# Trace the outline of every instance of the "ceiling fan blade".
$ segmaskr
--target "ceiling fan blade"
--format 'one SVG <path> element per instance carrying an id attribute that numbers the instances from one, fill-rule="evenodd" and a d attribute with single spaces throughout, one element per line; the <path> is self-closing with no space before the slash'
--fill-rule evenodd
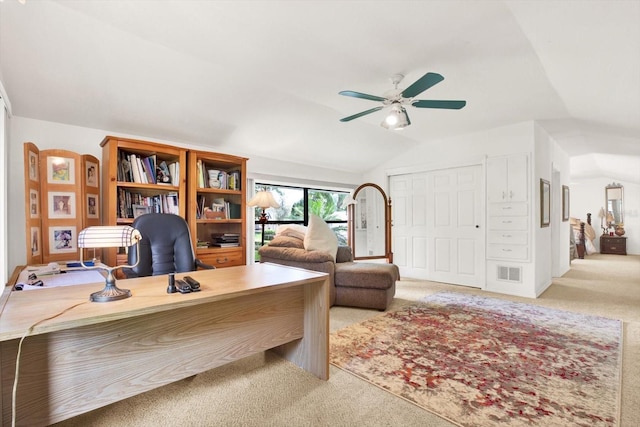
<path id="1" fill-rule="evenodd" d="M 402 97 L 407 98 L 412 98 L 414 97 L 438 83 L 445 78 L 441 75 L 436 73 L 428 72 L 401 93 Z"/>
<path id="2" fill-rule="evenodd" d="M 456 100 L 419 100 L 412 102 L 412 106 L 419 108 L 427 108 L 450 109 L 461 109 L 466 105 L 466 101 Z"/>
<path id="3" fill-rule="evenodd" d="M 356 114 L 351 116 L 340 119 L 341 122 L 346 122 L 363 116 L 380 110 L 385 107 L 379 106 Z"/>
<path id="4" fill-rule="evenodd" d="M 386 101 L 386 98 L 381 97 L 373 95 L 370 95 L 358 92 L 350 91 L 342 91 L 338 93 L 341 95 L 347 96 L 364 99 L 383 102 Z"/>

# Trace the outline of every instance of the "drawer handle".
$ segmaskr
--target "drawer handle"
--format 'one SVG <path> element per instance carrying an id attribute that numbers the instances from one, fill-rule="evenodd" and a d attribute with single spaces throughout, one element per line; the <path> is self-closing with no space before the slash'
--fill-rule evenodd
<path id="1" fill-rule="evenodd" d="M 220 258 L 217 258 L 216 261 L 218 264 L 222 264 L 228 262 L 228 258 L 226 256 L 225 258 L 221 260 Z"/>
<path id="2" fill-rule="evenodd" d="M 610 250 L 615 250 L 618 248 L 615 246 L 610 246 Z"/>
<path id="3" fill-rule="evenodd" d="M 513 208 L 509 206 L 508 207 L 504 207 L 501 209 L 505 210 L 509 210 Z"/>
<path id="4" fill-rule="evenodd" d="M 508 220 L 507 222 L 507 220 L 503 220 L 502 223 L 508 224 L 512 222 L 513 221 Z"/>
<path id="5" fill-rule="evenodd" d="M 513 250 L 509 249 L 502 249 L 502 251 L 506 252 L 510 252 Z"/>
<path id="6" fill-rule="evenodd" d="M 513 236 L 508 234 L 503 234 L 502 237 L 509 238 Z"/>

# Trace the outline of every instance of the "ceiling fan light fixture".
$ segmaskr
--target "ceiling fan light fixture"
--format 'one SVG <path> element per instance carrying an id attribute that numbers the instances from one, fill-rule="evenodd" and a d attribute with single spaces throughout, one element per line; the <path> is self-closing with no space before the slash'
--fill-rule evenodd
<path id="1" fill-rule="evenodd" d="M 411 123 L 404 107 L 398 103 L 395 103 L 391 108 L 390 112 L 385 118 L 381 124 L 382 127 L 389 130 L 399 130 L 403 129 L 411 124 Z"/>

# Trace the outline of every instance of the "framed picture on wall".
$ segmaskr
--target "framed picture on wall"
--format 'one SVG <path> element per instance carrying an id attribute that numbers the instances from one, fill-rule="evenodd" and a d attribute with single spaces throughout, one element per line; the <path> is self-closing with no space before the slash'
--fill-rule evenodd
<path id="1" fill-rule="evenodd" d="M 77 251 L 77 245 L 76 226 L 58 226 L 56 227 L 49 227 L 49 240 L 50 244 L 49 251 L 51 254 L 62 253 L 71 253 Z"/>
<path id="2" fill-rule="evenodd" d="M 75 218 L 76 216 L 75 193 L 71 192 L 48 192 L 48 208 L 49 218 L 68 219 Z"/>
<path id="3" fill-rule="evenodd" d="M 90 218 L 97 219 L 99 218 L 98 205 L 98 195 L 96 194 L 87 194 L 87 217 Z"/>
<path id="4" fill-rule="evenodd" d="M 47 159 L 47 182 L 50 184 L 66 184 L 75 185 L 75 161 L 71 158 L 48 156 Z"/>
<path id="5" fill-rule="evenodd" d="M 40 216 L 39 198 L 39 194 L 38 190 L 34 189 L 30 189 L 30 196 L 29 200 L 30 212 L 30 218 L 34 219 L 35 218 L 39 218 Z"/>
<path id="6" fill-rule="evenodd" d="M 570 194 L 569 187 L 563 184 L 562 189 L 562 221 L 568 221 L 570 216 Z"/>
<path id="7" fill-rule="evenodd" d="M 550 223 L 550 185 L 549 181 L 540 178 L 540 196 L 541 218 L 541 227 L 548 227 Z"/>

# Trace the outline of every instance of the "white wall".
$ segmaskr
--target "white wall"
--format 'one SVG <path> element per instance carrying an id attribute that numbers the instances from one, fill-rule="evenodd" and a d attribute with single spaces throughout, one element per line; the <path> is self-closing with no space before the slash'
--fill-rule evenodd
<path id="1" fill-rule="evenodd" d="M 10 269 L 26 263 L 24 204 L 24 175 L 23 142 L 32 142 L 41 150 L 58 148 L 72 151 L 82 154 L 90 154 L 102 159 L 102 150 L 99 144 L 106 135 L 112 135 L 152 141 L 178 146 L 203 150 L 211 150 L 211 148 L 197 143 L 189 144 L 179 143 L 142 136 L 126 135 L 105 130 L 87 128 L 12 116 L 11 133 L 7 149 L 8 167 L 5 174 L 8 179 L 8 241 L 12 242 L 8 257 L 8 265 Z M 316 184 L 325 188 L 353 188 L 363 182 L 362 175 L 347 172 L 256 157 L 252 158 L 250 154 L 237 152 L 226 152 L 230 154 L 248 157 L 247 174 L 251 177 L 267 177 L 272 180 L 295 183 L 303 182 Z"/>

